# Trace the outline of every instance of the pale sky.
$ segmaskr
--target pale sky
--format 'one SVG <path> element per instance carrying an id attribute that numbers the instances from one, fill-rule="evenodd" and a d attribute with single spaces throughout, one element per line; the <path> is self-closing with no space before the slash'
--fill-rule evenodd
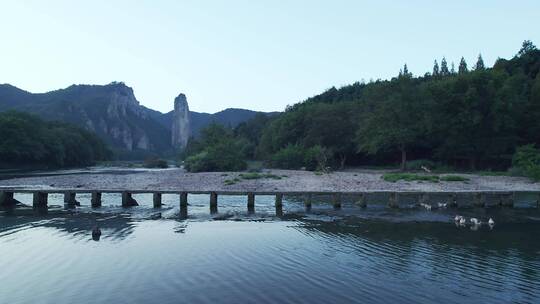
<path id="1" fill-rule="evenodd" d="M 287 104 L 293 104 L 330 88 L 370 79 L 387 79 L 397 74 L 405 62 L 415 75 L 431 71 L 434 59 L 446 58 L 457 65 L 462 55 L 472 67 L 478 54 L 482 54 L 487 65 L 491 66 L 497 57 L 510 58 L 518 51 L 523 40 L 529 39 L 540 46 L 540 1 L 499 1 L 495 0 L 431 1 L 292 0 L 244 1 L 229 0 L 217 1 L 152 1 L 76 0 L 56 1 L 0 0 L 0 83 L 8 83 L 32 92 L 43 92 L 66 87 L 72 84 L 104 84 L 120 80 L 133 88 L 137 98 L 143 105 L 164 112 L 172 110 L 174 97 L 182 92 L 187 95 L 190 108 L 195 111 L 214 112 L 230 107 L 267 111 L 283 110 Z"/>

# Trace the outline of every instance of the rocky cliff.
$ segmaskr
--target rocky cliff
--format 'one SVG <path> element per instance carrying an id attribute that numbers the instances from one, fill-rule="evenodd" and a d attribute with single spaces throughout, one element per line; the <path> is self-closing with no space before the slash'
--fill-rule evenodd
<path id="1" fill-rule="evenodd" d="M 0 111 L 7 110 L 15 110 L 29 112 L 36 114 L 47 120 L 57 120 L 69 122 L 94 132 L 117 150 L 123 150 L 129 152 L 138 150 L 143 151 L 164 151 L 170 148 L 170 128 L 165 128 L 153 119 L 155 112 L 140 105 L 131 88 L 122 83 L 112 83 L 104 86 L 94 85 L 74 85 L 65 89 L 39 94 L 32 94 L 8 85 L 0 86 Z"/>
<path id="2" fill-rule="evenodd" d="M 189 109 L 186 97 L 183 93 L 174 99 L 174 107 L 172 121 L 172 131 L 171 129 L 172 137 L 172 146 L 176 149 L 182 150 L 186 147 L 191 133 L 190 128 L 190 116 Z"/>
<path id="3" fill-rule="evenodd" d="M 139 104 L 134 94 L 133 89 L 120 82 L 114 82 L 107 85 L 73 85 L 67 88 L 45 93 L 31 93 L 7 84 L 0 84 L 0 111 L 13 110 L 33 113 L 47 120 L 56 120 L 68 122 L 79 126 L 94 132 L 114 149 L 121 158 L 141 159 L 151 154 L 166 154 L 175 153 L 186 146 L 188 139 L 192 136 L 197 137 L 200 129 L 213 122 L 232 127 L 255 116 L 258 112 L 240 109 L 229 109 L 213 114 L 206 113 L 190 112 L 185 95 L 181 94 L 174 100 L 174 110 L 165 114 L 147 108 Z"/>

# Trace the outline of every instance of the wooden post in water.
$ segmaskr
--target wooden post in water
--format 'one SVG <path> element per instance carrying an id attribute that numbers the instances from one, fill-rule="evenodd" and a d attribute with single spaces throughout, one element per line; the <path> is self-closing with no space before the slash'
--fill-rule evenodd
<path id="1" fill-rule="evenodd" d="M 250 192 L 249 194 L 248 192 L 248 197 L 247 204 L 248 212 L 250 213 L 254 213 L 255 207 L 255 197 L 254 193 Z"/>
<path id="2" fill-rule="evenodd" d="M 356 204 L 357 205 L 362 208 L 366 208 L 367 206 L 367 194 L 365 193 L 361 193 L 359 196 L 357 201 Z"/>
<path id="3" fill-rule="evenodd" d="M 484 193 L 475 193 L 473 199 L 473 205 L 476 207 L 485 207 L 486 203 L 486 197 Z"/>
<path id="4" fill-rule="evenodd" d="M 76 199 L 76 193 L 74 192 L 68 191 L 64 193 L 64 204 L 70 207 L 80 206 L 80 204 Z"/>
<path id="5" fill-rule="evenodd" d="M 158 208 L 162 206 L 162 193 L 158 192 L 154 192 L 153 195 L 153 206 L 154 208 Z"/>
<path id="6" fill-rule="evenodd" d="M 95 208 L 103 206 L 102 205 L 102 194 L 101 192 L 93 191 L 91 194 L 91 207 Z"/>
<path id="7" fill-rule="evenodd" d="M 399 208 L 399 200 L 398 202 L 399 196 L 397 192 L 392 192 L 394 193 L 390 193 L 389 197 L 388 206 L 391 208 Z"/>
<path id="8" fill-rule="evenodd" d="M 136 200 L 132 198 L 132 193 L 128 192 L 122 192 L 122 207 L 127 207 L 138 206 L 138 204 Z"/>
<path id="9" fill-rule="evenodd" d="M 48 194 L 44 192 L 37 191 L 33 193 L 33 207 L 36 208 L 42 208 L 47 206 L 48 202 Z"/>
<path id="10" fill-rule="evenodd" d="M 309 193 L 305 195 L 304 199 L 304 203 L 306 211 L 310 211 L 312 207 L 312 195 L 313 194 Z"/>
<path id="11" fill-rule="evenodd" d="M 341 207 L 341 193 L 334 193 L 332 197 L 332 201 L 334 209 L 340 209 Z"/>

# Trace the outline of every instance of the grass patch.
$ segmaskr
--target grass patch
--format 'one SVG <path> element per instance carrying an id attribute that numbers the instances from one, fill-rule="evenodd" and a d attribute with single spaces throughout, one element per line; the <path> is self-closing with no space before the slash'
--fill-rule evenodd
<path id="1" fill-rule="evenodd" d="M 277 175 L 269 173 L 264 173 L 251 172 L 247 173 L 243 173 L 239 175 L 241 179 L 249 180 L 266 178 L 271 179 L 275 179 L 277 180 L 282 179 L 282 176 Z"/>
<path id="2" fill-rule="evenodd" d="M 385 181 L 390 182 L 396 182 L 401 180 L 406 181 L 424 181 L 436 183 L 440 181 L 453 182 L 465 182 L 470 180 L 465 177 L 458 175 L 447 175 L 440 177 L 436 175 L 427 175 L 411 173 L 385 173 L 382 177 Z"/>
<path id="3" fill-rule="evenodd" d="M 439 182 L 439 177 L 435 175 L 424 175 L 409 173 L 387 173 L 382 176 L 383 180 L 387 181 L 388 182 L 396 182 L 400 180 L 409 181 L 425 181 L 432 182 L 436 183 Z"/>
<path id="4" fill-rule="evenodd" d="M 478 172 L 473 172 L 471 173 L 476 174 L 482 176 L 512 176 L 513 174 L 512 172 L 508 171 L 480 171 Z"/>
<path id="5" fill-rule="evenodd" d="M 318 176 L 324 175 L 323 174 L 323 172 L 319 171 L 315 171 L 314 174 Z"/>
<path id="6" fill-rule="evenodd" d="M 465 177 L 458 175 L 446 175 L 446 176 L 439 177 L 441 181 L 454 182 L 464 182 L 469 181 L 469 179 Z"/>

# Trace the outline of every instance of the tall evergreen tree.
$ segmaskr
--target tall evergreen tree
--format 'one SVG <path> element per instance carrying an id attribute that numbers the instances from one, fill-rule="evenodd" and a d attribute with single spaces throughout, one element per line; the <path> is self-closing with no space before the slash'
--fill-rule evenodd
<path id="1" fill-rule="evenodd" d="M 440 73 L 441 76 L 448 76 L 450 73 L 448 67 L 447 62 L 444 56 L 441 62 L 441 66 Z"/>
<path id="2" fill-rule="evenodd" d="M 455 65 L 453 61 L 451 64 L 450 72 L 452 75 L 456 74 Z"/>
<path id="3" fill-rule="evenodd" d="M 433 71 L 432 75 L 435 77 L 438 77 L 440 75 L 439 66 L 437 60 L 434 61 Z"/>
<path id="4" fill-rule="evenodd" d="M 467 64 L 463 56 L 460 61 L 459 67 L 458 69 L 458 73 L 460 74 L 464 74 L 468 72 L 468 69 Z"/>
<path id="5" fill-rule="evenodd" d="M 479 54 L 477 62 L 475 66 L 475 70 L 483 70 L 485 69 L 485 65 L 481 54 Z"/>

